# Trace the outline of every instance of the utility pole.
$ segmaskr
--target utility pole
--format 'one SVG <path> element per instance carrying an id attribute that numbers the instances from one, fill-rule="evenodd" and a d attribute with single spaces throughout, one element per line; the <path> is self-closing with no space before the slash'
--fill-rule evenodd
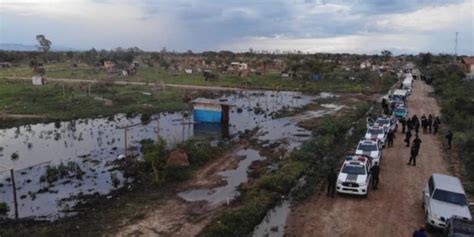
<path id="1" fill-rule="evenodd" d="M 455 48 L 454 57 L 454 61 L 457 62 L 457 52 L 458 38 L 458 32 L 456 32 L 455 41 Z"/>

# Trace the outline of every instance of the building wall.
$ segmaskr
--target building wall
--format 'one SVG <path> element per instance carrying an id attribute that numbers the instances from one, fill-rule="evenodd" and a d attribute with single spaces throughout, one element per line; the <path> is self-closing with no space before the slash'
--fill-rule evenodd
<path id="1" fill-rule="evenodd" d="M 221 105 L 203 104 L 197 103 L 194 105 L 193 112 L 193 118 L 195 122 L 205 122 L 216 123 L 220 123 L 222 118 L 222 110 Z"/>

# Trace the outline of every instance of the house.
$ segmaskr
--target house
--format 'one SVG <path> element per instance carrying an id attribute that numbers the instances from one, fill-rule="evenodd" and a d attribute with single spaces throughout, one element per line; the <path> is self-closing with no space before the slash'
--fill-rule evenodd
<path id="1" fill-rule="evenodd" d="M 363 69 L 370 68 L 371 66 L 372 65 L 370 61 L 366 60 L 367 61 L 363 61 L 360 65 L 360 68 Z"/>
<path id="2" fill-rule="evenodd" d="M 462 63 L 466 65 L 466 67 L 468 74 L 474 74 L 474 57 L 465 57 L 462 59 Z"/>
<path id="3" fill-rule="evenodd" d="M 42 85 L 46 84 L 47 80 L 47 78 L 43 76 L 33 76 L 32 79 L 32 84 L 35 85 Z"/>
<path id="4" fill-rule="evenodd" d="M 9 62 L 0 62 L 0 68 L 10 68 L 11 67 L 11 63 Z"/>

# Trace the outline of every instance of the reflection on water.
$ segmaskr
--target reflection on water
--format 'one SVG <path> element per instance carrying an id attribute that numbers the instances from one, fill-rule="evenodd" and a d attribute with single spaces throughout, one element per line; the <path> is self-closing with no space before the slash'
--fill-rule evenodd
<path id="1" fill-rule="evenodd" d="M 42 124 L 34 124 L 0 130 L 0 165 L 15 168 L 17 189 L 19 198 L 19 217 L 32 217 L 51 220 L 66 215 L 64 211 L 76 203 L 69 197 L 93 194 L 106 194 L 115 189 L 123 186 L 127 180 L 122 177 L 122 172 L 113 169 L 118 156 L 124 153 L 124 130 L 117 127 L 140 123 L 140 116 L 128 118 L 121 113 L 111 118 L 80 119 L 70 121 Z M 161 113 L 152 116 L 152 121 L 145 125 L 131 128 L 127 130 L 127 141 L 129 149 L 140 157 L 139 142 L 144 139 L 156 139 L 160 137 L 165 139 L 170 148 L 177 143 L 195 136 L 209 136 L 215 139 L 226 137 L 238 140 L 238 134 L 259 127 L 257 138 L 262 144 L 277 142 L 288 148 L 298 147 L 311 133 L 296 126 L 298 121 L 293 118 L 272 119 L 271 114 L 283 110 L 290 110 L 311 103 L 313 99 L 330 97 L 331 94 L 322 94 L 318 96 L 308 96 L 297 92 L 253 91 L 243 91 L 238 93 L 223 94 L 221 98 L 236 106 L 231 108 L 229 128 L 223 134 L 222 127 L 206 124 L 193 124 L 192 118 L 184 120 L 182 113 Z M 48 165 L 56 166 L 62 163 L 73 162 L 79 165 L 84 174 L 82 179 L 65 177 L 49 185 L 47 182 L 40 182 L 40 178 L 45 174 Z M 10 208 L 9 216 L 14 217 L 11 184 L 9 172 L 0 172 L 0 202 L 6 202 Z M 229 178 L 230 181 L 241 180 L 246 175 L 246 167 L 244 164 L 245 172 L 240 170 L 238 174 L 226 174 L 230 177 L 241 176 L 239 179 Z M 324 111 L 335 111 L 331 107 Z"/>

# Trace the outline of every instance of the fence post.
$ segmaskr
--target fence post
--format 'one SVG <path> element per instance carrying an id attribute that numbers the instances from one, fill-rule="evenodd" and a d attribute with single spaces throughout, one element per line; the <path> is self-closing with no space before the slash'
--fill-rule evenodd
<path id="1" fill-rule="evenodd" d="M 12 182 L 13 195 L 14 199 L 15 216 L 16 221 L 17 219 L 18 221 L 18 205 L 17 200 L 16 185 L 15 181 L 14 170 L 12 169 L 10 169 L 11 178 Z"/>

